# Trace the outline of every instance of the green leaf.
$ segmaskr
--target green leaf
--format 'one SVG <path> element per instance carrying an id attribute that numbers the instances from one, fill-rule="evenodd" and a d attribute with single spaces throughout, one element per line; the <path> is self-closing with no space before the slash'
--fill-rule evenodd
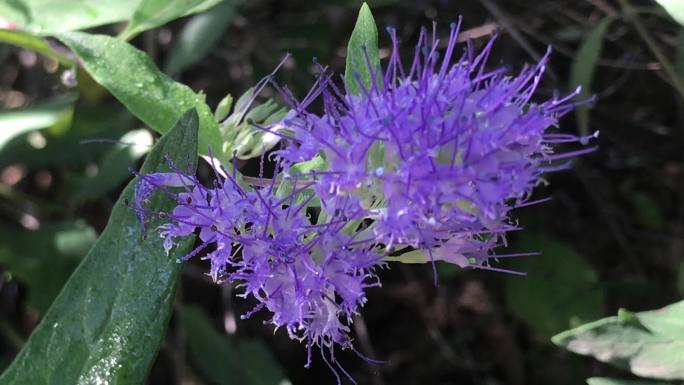
<path id="1" fill-rule="evenodd" d="M 58 99 L 34 106 L 21 109 L 0 111 L 0 150 L 13 138 L 28 132 L 48 127 L 59 126 L 53 131 L 61 131 L 70 125 L 73 113 L 73 104 L 76 99 L 76 95 L 68 95 Z"/>
<path id="2" fill-rule="evenodd" d="M 633 317 L 615 316 L 592 322 L 554 336 L 551 340 L 557 345 L 579 354 L 592 356 L 600 361 L 630 370 L 634 375 L 665 380 L 684 380 L 684 300 L 658 310 L 634 313 Z"/>
<path id="3" fill-rule="evenodd" d="M 250 340 L 234 340 L 224 333 L 219 333 L 212 327 L 211 322 L 200 308 L 195 306 L 187 306 L 182 313 L 183 322 L 187 335 L 187 339 L 191 360 L 203 376 L 213 384 L 226 385 L 276 385 L 287 383 L 283 371 L 263 342 L 254 339 Z"/>
<path id="4" fill-rule="evenodd" d="M 237 8 L 238 0 L 225 0 L 220 4 L 208 11 L 204 13 L 194 16 L 183 28 L 171 49 L 169 57 L 164 67 L 165 72 L 171 75 L 177 74 L 196 63 L 204 59 L 214 48 L 220 40 L 233 19 Z"/>
<path id="5" fill-rule="evenodd" d="M 642 380 L 627 380 L 611 378 L 599 377 L 592 377 L 587 380 L 587 385 L 673 385 L 665 382 L 658 382 Z"/>
<path id="6" fill-rule="evenodd" d="M 206 104 L 203 95 L 197 94 L 188 87 L 173 80 L 159 71 L 146 54 L 122 40 L 102 35 L 94 35 L 77 32 L 69 32 L 56 36 L 79 55 L 86 69 L 97 82 L 107 89 L 137 117 L 158 132 L 165 133 L 170 129 L 184 111 L 190 108 L 196 108 L 199 115 L 199 151 L 206 155 L 209 145 L 213 148 L 217 157 L 221 157 L 222 142 L 219 133 L 217 124 L 210 109 Z"/>
<path id="7" fill-rule="evenodd" d="M 55 51 L 45 39 L 35 36 L 29 33 L 17 30 L 12 30 L 0 29 L 0 41 L 37 52 L 42 55 L 57 61 L 61 64 L 67 66 L 72 66 L 75 64 L 71 58 L 57 51 Z"/>
<path id="8" fill-rule="evenodd" d="M 367 89 L 371 86 L 372 78 L 371 71 L 376 72 L 380 67 L 378 41 L 378 33 L 374 18 L 368 5 L 364 2 L 360 9 L 356 23 L 347 46 L 347 52 L 345 72 L 345 83 L 350 93 L 359 94 L 362 86 Z M 383 83 L 380 75 L 376 79 L 379 86 Z"/>
<path id="9" fill-rule="evenodd" d="M 0 2 L 0 15 L 9 21 L 17 24 L 19 28 L 38 35 L 52 35 L 57 33 L 78 30 L 124 21 L 130 21 L 127 31 L 137 33 L 149 28 L 154 28 L 175 18 L 203 11 L 214 5 L 218 4 L 221 0 L 91 0 L 9 0 Z"/>
<path id="10" fill-rule="evenodd" d="M 680 0 L 656 0 L 656 2 L 660 4 L 672 17 L 676 21 L 680 24 L 684 26 L 684 3 Z"/>
<path id="11" fill-rule="evenodd" d="M 545 237 L 526 234 L 520 238 L 517 248 L 526 251 L 541 251 L 544 255 L 514 258 L 505 267 L 527 273 L 527 276 L 504 276 L 505 295 L 508 306 L 514 314 L 524 320 L 542 335 L 549 337 L 580 322 L 597 318 L 604 314 L 604 294 L 600 288 L 598 276 L 584 258 L 576 253 L 567 245 Z"/>
<path id="12" fill-rule="evenodd" d="M 170 316 L 175 289 L 181 265 L 174 261 L 186 253 L 192 245 L 192 239 L 187 239 L 167 256 L 164 251 L 161 240 L 151 229 L 148 237 L 143 237 L 135 212 L 121 203 L 132 200 L 135 180 L 125 189 L 113 210 L 107 226 L 93 247 L 71 277 L 8 370 L 0 376 L 2 385 L 21 384 L 142 384 L 158 351 Z M 183 115 L 173 130 L 159 140 L 143 165 L 141 174 L 170 170 L 164 156 L 168 156 L 178 164 L 185 164 L 189 159 L 196 160 L 197 132 L 198 121 L 196 112 L 192 110 Z M 172 210 L 173 201 L 159 193 L 150 203 L 150 208 L 156 210 Z M 161 220 L 153 219 L 148 228 L 152 229 L 161 224 Z"/>
<path id="13" fill-rule="evenodd" d="M 219 3 L 224 0 L 141 0 L 125 30 L 121 33 L 121 37 L 127 40 L 133 37 L 142 31 L 154 28 L 179 17 L 205 10 Z"/>
<path id="14" fill-rule="evenodd" d="M 54 33 L 87 28 L 126 20 L 130 17 L 140 0 L 9 0 L 0 2 L 0 15 L 14 23 L 20 28 L 39 35 L 50 35 Z"/>
<path id="15" fill-rule="evenodd" d="M 0 230 L 3 236 L 0 240 L 0 264 L 7 270 L 28 286 L 27 304 L 41 314 L 45 312 L 74 269 L 95 241 L 97 235 L 94 229 L 81 221 L 57 223 L 42 223 L 40 229 L 33 231 L 20 230 L 2 226 Z"/>
<path id="16" fill-rule="evenodd" d="M 597 61 L 599 59 L 603 44 L 604 36 L 609 26 L 613 19 L 612 17 L 606 17 L 599 22 L 588 34 L 580 46 L 576 54 L 571 67 L 570 83 L 569 88 L 573 90 L 578 86 L 583 87 L 579 99 L 587 99 L 591 94 L 591 89 Z M 589 120 L 590 106 L 580 106 L 575 109 L 579 130 L 582 135 L 587 135 L 589 131 Z"/>

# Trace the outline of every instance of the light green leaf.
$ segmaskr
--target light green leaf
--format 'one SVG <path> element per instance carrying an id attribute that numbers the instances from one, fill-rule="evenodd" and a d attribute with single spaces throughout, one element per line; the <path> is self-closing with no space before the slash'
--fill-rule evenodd
<path id="1" fill-rule="evenodd" d="M 161 238 L 154 233 L 161 220 L 151 219 L 148 237 L 143 237 L 135 212 L 121 203 L 133 198 L 134 181 L 125 189 L 113 210 L 107 226 L 93 247 L 71 277 L 10 367 L 0 377 L 2 385 L 93 384 L 127 385 L 143 383 L 160 346 L 168 322 L 181 265 L 174 261 L 190 250 L 192 239 L 185 240 L 167 256 L 164 251 Z M 183 115 L 174 129 L 162 137 L 148 156 L 140 173 L 169 172 L 166 155 L 180 165 L 196 158 L 198 120 L 196 112 L 192 110 Z M 148 205 L 152 210 L 170 210 L 174 203 L 162 194 L 157 194 Z"/>
<path id="2" fill-rule="evenodd" d="M 50 35 L 54 33 L 88 28 L 126 20 L 130 17 L 140 0 L 9 0 L 0 2 L 0 14 L 9 21 L 17 24 L 19 28 L 38 35 Z"/>
<path id="3" fill-rule="evenodd" d="M 360 9 L 356 23 L 347 46 L 347 52 L 345 72 L 345 83 L 350 93 L 359 94 L 362 86 L 367 89 L 371 86 L 372 78 L 371 71 L 377 71 L 380 67 L 378 41 L 378 33 L 374 18 L 368 5 L 364 2 Z M 377 81 L 378 85 L 382 85 L 382 79 L 378 71 Z"/>
<path id="4" fill-rule="evenodd" d="M 42 55 L 57 61 L 64 66 L 73 66 L 74 64 L 73 60 L 67 56 L 53 49 L 45 39 L 35 36 L 29 33 L 17 30 L 12 30 L 0 29 L 0 42 L 6 43 L 34 51 Z"/>
<path id="5" fill-rule="evenodd" d="M 217 332 L 205 314 L 200 308 L 193 306 L 187 306 L 182 313 L 183 323 L 186 331 L 191 360 L 203 376 L 213 384 L 224 385 L 276 385 L 288 383 L 282 369 L 263 342 L 253 339 L 244 339 L 234 340 L 224 333 Z"/>
<path id="6" fill-rule="evenodd" d="M 219 3 L 224 0 L 141 0 L 134 12 L 129 23 L 120 36 L 127 40 L 133 37 L 142 31 L 154 28 L 167 22 L 180 17 L 205 10 Z"/>
<path id="7" fill-rule="evenodd" d="M 124 21 L 131 21 L 127 31 L 137 33 L 149 28 L 154 28 L 175 18 L 203 11 L 214 5 L 218 4 L 221 0 L 84 0 L 9 0 L 0 2 L 0 15 L 7 20 L 16 24 L 21 29 L 36 35 L 51 35 L 62 32 L 79 30 Z"/>
<path id="8" fill-rule="evenodd" d="M 221 158 L 222 143 L 216 122 L 211 111 L 205 102 L 204 96 L 194 92 L 188 87 L 173 80 L 159 71 L 146 54 L 122 40 L 102 35 L 94 35 L 77 32 L 58 34 L 58 38 L 79 55 L 86 69 L 97 82 L 106 88 L 137 117 L 158 132 L 165 133 L 170 129 L 184 111 L 190 108 L 196 108 L 199 116 L 199 152 L 206 154 L 210 145 L 215 152 L 215 156 Z"/>
<path id="9" fill-rule="evenodd" d="M 680 0 L 656 0 L 656 2 L 660 4 L 672 17 L 676 21 L 680 24 L 684 26 L 684 2 Z"/>
<path id="10" fill-rule="evenodd" d="M 587 380 L 587 385 L 673 385 L 665 382 L 658 382 L 642 380 L 627 380 L 611 378 L 599 377 L 592 377 Z"/>
<path id="11" fill-rule="evenodd" d="M 525 234 L 516 245 L 520 251 L 541 251 L 544 255 L 514 258 L 505 266 L 514 270 L 525 272 L 527 276 L 516 276 L 512 275 L 504 277 L 505 296 L 508 306 L 514 314 L 524 320 L 542 335 L 549 337 L 580 322 L 597 318 L 604 314 L 604 294 L 600 288 L 598 276 L 584 258 L 564 244 L 545 237 Z"/>
<path id="12" fill-rule="evenodd" d="M 633 313 L 633 317 L 615 316 L 601 319 L 561 333 L 553 337 L 552 341 L 557 345 L 579 354 L 592 356 L 600 361 L 630 370 L 634 375 L 665 380 L 684 380 L 684 300 L 658 310 Z"/>
<path id="13" fill-rule="evenodd" d="M 573 90 L 578 86 L 583 87 L 579 99 L 585 99 L 590 97 L 592 84 L 597 61 L 599 59 L 603 44 L 604 36 L 613 18 L 607 17 L 599 22 L 588 34 L 580 46 L 572 63 L 569 88 Z M 587 135 L 589 131 L 589 115 L 591 106 L 580 106 L 575 109 L 579 130 L 582 135 Z"/>
<path id="14" fill-rule="evenodd" d="M 48 102 L 34 106 L 21 109 L 0 111 L 0 150 L 13 138 L 19 135 L 32 131 L 48 127 L 59 125 L 59 127 L 54 130 L 59 132 L 70 125 L 73 113 L 73 104 L 77 95 L 67 95 L 67 96 Z"/>
<path id="15" fill-rule="evenodd" d="M 43 223 L 39 229 L 35 231 L 20 230 L 7 227 L 0 228 L 3 237 L 0 241 L 0 264 L 28 286 L 28 305 L 43 315 L 74 269 L 95 241 L 97 235 L 94 229 L 81 221 L 58 223 Z"/>
<path id="16" fill-rule="evenodd" d="M 171 75 L 177 74 L 205 58 L 215 47 L 232 21 L 236 11 L 238 0 L 225 0 L 220 4 L 208 11 L 204 13 L 194 16 L 183 28 L 171 49 L 169 57 L 164 67 L 165 72 Z"/>

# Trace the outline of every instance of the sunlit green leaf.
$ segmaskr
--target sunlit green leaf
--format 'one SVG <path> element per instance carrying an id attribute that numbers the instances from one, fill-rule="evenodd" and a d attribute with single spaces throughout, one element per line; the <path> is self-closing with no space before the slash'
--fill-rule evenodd
<path id="1" fill-rule="evenodd" d="M 657 310 L 634 313 L 621 311 L 631 316 L 620 315 L 601 319 L 561 333 L 553 337 L 552 342 L 578 354 L 589 355 L 597 359 L 629 370 L 634 374 L 639 376 L 667 380 L 684 379 L 684 301 Z"/>
<path id="2" fill-rule="evenodd" d="M 345 83 L 351 93 L 358 94 L 360 91 L 360 86 L 367 88 L 371 87 L 372 78 L 371 71 L 375 71 L 380 67 L 378 41 L 378 33 L 374 18 L 368 5 L 364 2 L 360 9 L 355 26 L 348 43 L 345 72 Z M 379 75 L 376 80 L 380 84 L 382 80 Z"/>
<path id="3" fill-rule="evenodd" d="M 684 26 L 684 2 L 680 0 L 656 0 L 656 2 L 660 4 L 672 17 L 676 21 L 680 24 Z"/>
<path id="4" fill-rule="evenodd" d="M 121 203 L 126 200 L 131 201 L 133 197 L 133 181 L 122 194 L 113 210 L 107 226 L 93 247 L 71 277 L 10 367 L 0 377 L 2 385 L 83 384 L 142 384 L 158 351 L 169 319 L 177 281 L 181 266 L 175 260 L 186 253 L 192 245 L 192 239 L 185 240 L 168 255 L 164 251 L 161 239 L 153 233 L 161 222 L 157 219 L 151 219 L 149 235 L 144 238 L 135 212 Z M 183 115 L 174 129 L 161 138 L 147 158 L 140 172 L 145 173 L 169 170 L 166 155 L 180 165 L 196 158 L 197 134 L 198 122 L 196 112 L 192 110 Z M 173 201 L 159 193 L 150 203 L 150 209 L 167 210 L 173 207 Z"/>
<path id="5" fill-rule="evenodd" d="M 638 380 L 627 380 L 611 378 L 599 377 L 592 377 L 587 380 L 587 385 L 672 385 L 674 384 L 663 382 L 658 381 Z"/>
<path id="6" fill-rule="evenodd" d="M 0 111 L 0 150 L 14 137 L 31 131 L 58 125 L 63 126 L 55 128 L 55 131 L 61 131 L 64 127 L 68 127 L 71 122 L 73 110 L 73 104 L 76 98 L 75 94 L 67 96 L 42 104 L 20 109 Z"/>

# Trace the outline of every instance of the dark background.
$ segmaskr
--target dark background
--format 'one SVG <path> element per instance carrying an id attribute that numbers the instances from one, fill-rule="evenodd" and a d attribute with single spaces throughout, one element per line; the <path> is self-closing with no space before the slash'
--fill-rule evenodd
<path id="1" fill-rule="evenodd" d="M 627 374 L 587 358 L 576 356 L 550 344 L 551 335 L 583 322 L 614 314 L 621 307 L 636 311 L 657 308 L 682 298 L 681 274 L 684 222 L 683 180 L 684 138 L 682 99 L 629 17 L 624 17 L 619 3 L 608 0 L 552 1 L 495 0 L 427 1 L 384 0 L 370 3 L 379 28 L 381 53 L 390 45 L 384 27 L 396 26 L 406 56 L 410 56 L 420 28 L 437 21 L 437 30 L 446 39 L 450 23 L 463 16 L 463 31 L 496 22 L 500 32 L 489 66 L 509 65 L 513 72 L 536 61 L 550 44 L 555 50 L 536 98 L 540 101 L 574 88 L 569 79 L 580 45 L 603 18 L 616 16 L 606 32 L 590 89 L 599 97 L 590 113 L 589 132 L 600 131 L 597 151 L 576 161 L 571 170 L 547 176 L 549 184 L 536 190 L 536 198 L 552 197 L 551 201 L 515 212 L 525 230 L 510 237 L 511 250 L 541 251 L 543 255 L 501 264 L 529 272 L 525 278 L 439 266 L 439 285 L 434 285 L 430 266 L 396 265 L 381 272 L 383 288 L 368 290 L 369 301 L 355 323 L 357 347 L 365 354 L 388 362 L 374 366 L 345 351 L 338 358 L 360 384 L 580 384 L 589 376 Z M 313 82 L 312 57 L 340 73 L 344 72 L 345 49 L 360 3 L 353 1 L 306 2 L 254 0 L 240 5 L 215 47 L 201 61 L 174 75 L 176 79 L 206 93 L 211 108 L 227 93 L 239 95 L 274 68 L 287 51 L 292 57 L 277 78 L 302 98 Z M 96 145 L 56 145 L 46 161 L 0 149 L 0 230 L 0 245 L 9 244 L 24 236 L 28 254 L 45 252 L 31 249 L 31 234 L 21 222 L 23 212 L 45 221 L 82 219 L 99 232 L 104 227 L 112 205 L 124 184 L 94 198 L 76 199 L 68 191 L 70 177 L 103 155 Z M 201 358 L 189 351 L 179 317 L 185 307 L 198 304 L 220 333 L 225 321 L 250 309 L 253 304 L 232 296 L 230 287 L 218 288 L 203 274 L 208 267 L 201 261 L 192 261 L 185 267 L 171 328 L 147 383 L 152 384 L 216 384 L 197 363 Z M 0 108 L 26 107 L 67 92 L 58 75 L 41 57 L 19 49 L 0 45 Z M 0 275 L 0 370 L 6 366 L 40 318 L 41 307 L 27 303 L 35 291 L 54 297 L 62 281 L 46 286 L 32 285 L 30 280 L 13 277 L 9 268 Z M 284 330 L 273 333 L 260 314 L 247 321 L 236 320 L 235 340 L 256 338 L 267 344 L 293 384 L 334 383 L 333 375 L 316 355 L 311 370 L 304 369 L 306 351 L 303 345 L 288 339 Z M 111 96 L 79 73 L 80 100 L 74 116 L 93 116 L 83 136 L 97 138 L 140 127 Z M 679 26 L 651 1 L 633 1 L 640 20 L 668 59 L 681 69 L 677 47 Z M 163 68 L 188 17 L 144 33 L 132 41 Z M 78 261 L 39 260 L 35 267 L 36 281 L 44 283 L 57 267 L 65 277 Z M 560 121 L 560 132 L 577 133 L 579 129 L 574 114 Z M 488 35 L 473 39 L 475 48 L 486 42 Z M 247 175 L 254 171 L 253 162 L 242 165 Z M 100 28 L 109 34 L 121 26 Z M 270 89 L 263 96 L 276 95 Z"/>

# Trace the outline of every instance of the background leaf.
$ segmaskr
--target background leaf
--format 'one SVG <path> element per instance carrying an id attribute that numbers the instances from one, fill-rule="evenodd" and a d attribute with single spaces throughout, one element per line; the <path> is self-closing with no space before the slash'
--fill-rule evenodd
<path id="1" fill-rule="evenodd" d="M 212 383 L 223 385 L 275 385 L 287 383 L 283 371 L 266 346 L 260 340 L 234 340 L 224 333 L 217 332 L 212 326 L 210 321 L 200 308 L 193 306 L 186 306 L 183 312 L 183 322 L 187 335 L 188 347 L 194 363 L 203 375 Z"/>
<path id="2" fill-rule="evenodd" d="M 196 93 L 186 86 L 173 80 L 159 71 L 146 54 L 122 40 L 102 35 L 94 35 L 76 32 L 58 34 L 58 38 L 79 55 L 86 69 L 97 82 L 107 89 L 136 116 L 156 131 L 164 133 L 170 129 L 184 111 L 190 108 L 196 108 L 199 116 L 199 151 L 205 154 L 210 145 L 217 153 L 222 147 L 222 142 L 219 135 L 218 126 L 211 111 L 204 101 L 204 96 Z"/>
<path id="3" fill-rule="evenodd" d="M 175 288 L 181 265 L 174 261 L 189 249 L 192 242 L 189 238 L 167 256 L 164 252 L 161 239 L 156 235 L 143 239 L 135 212 L 120 203 L 125 199 L 132 200 L 134 180 L 124 191 L 112 212 L 108 225 L 94 246 L 69 280 L 27 343 L 9 368 L 0 377 L 1 384 L 138 384 L 143 382 L 162 340 L 170 314 Z M 167 170 L 166 154 L 179 164 L 184 164 L 190 159 L 196 159 L 197 131 L 198 122 L 196 112 L 192 110 L 183 115 L 174 129 L 162 138 L 149 155 L 141 171 L 145 173 Z M 171 209 L 172 203 L 165 197 L 159 196 L 152 200 L 150 207 L 159 210 Z M 161 222 L 153 221 L 149 228 L 153 229 Z"/>
<path id="4" fill-rule="evenodd" d="M 30 306 L 41 314 L 45 312 L 74 269 L 95 241 L 97 235 L 94 229 L 81 221 L 73 222 L 43 223 L 37 231 L 28 231 L 5 227 L 0 228 L 3 236 L 0 240 L 0 264 L 29 287 L 27 300 Z"/>
<path id="5" fill-rule="evenodd" d="M 565 244 L 544 237 L 527 234 L 523 235 L 517 244 L 520 249 L 526 251 L 541 250 L 544 255 L 515 258 L 505 267 L 528 273 L 526 276 L 504 276 L 506 301 L 512 312 L 532 326 L 535 330 L 548 337 L 568 328 L 571 324 L 594 319 L 604 314 L 604 296 L 599 286 L 599 280 L 592 268 L 584 259 Z M 534 292 L 534 300 L 529 299 Z"/>
<path id="6" fill-rule="evenodd" d="M 57 125 L 61 126 L 52 131 L 62 131 L 64 126 L 68 127 L 70 125 L 73 113 L 73 104 L 76 98 L 76 95 L 68 95 L 58 99 L 34 106 L 26 108 L 13 110 L 8 110 L 0 112 L 0 150 L 13 138 L 27 132 Z"/>
<path id="7" fill-rule="evenodd" d="M 591 89 L 597 62 L 601 52 L 603 44 L 604 36 L 613 18 L 607 17 L 599 22 L 589 33 L 583 41 L 578 50 L 572 63 L 569 87 L 572 91 L 578 86 L 582 86 L 582 90 L 580 95 L 580 99 L 585 99 L 591 96 Z M 575 110 L 578 125 L 581 135 L 587 135 L 589 131 L 589 116 L 590 106 L 578 106 Z"/>
<path id="8" fill-rule="evenodd" d="M 224 0 L 141 0 L 131 18 L 125 30 L 121 33 L 121 37 L 125 39 L 129 39 L 141 32 L 145 30 L 154 28 L 176 18 L 205 10 L 219 3 Z"/>
<path id="9" fill-rule="evenodd" d="M 660 4 L 673 18 L 677 22 L 682 25 L 684 25 L 684 3 L 680 0 L 656 0 L 656 2 Z"/>
<path id="10" fill-rule="evenodd" d="M 367 88 L 371 87 L 371 70 L 369 66 L 374 70 L 380 67 L 378 41 L 378 33 L 374 18 L 368 5 L 364 2 L 360 9 L 356 23 L 347 46 L 347 52 L 345 72 L 345 83 L 350 93 L 357 94 L 360 92 L 360 87 L 359 82 L 356 78 L 357 75 L 363 86 Z M 382 80 L 378 75 L 377 81 L 380 85 Z M 366 53 L 368 57 L 366 60 Z"/>
<path id="11" fill-rule="evenodd" d="M 555 344 L 579 354 L 590 355 L 597 359 L 630 370 L 634 375 L 667 380 L 684 379 L 684 300 L 658 310 L 635 313 L 621 311 L 617 316 L 605 318 L 556 335 L 552 340 Z"/>
<path id="12" fill-rule="evenodd" d="M 73 60 L 65 55 L 53 49 L 48 42 L 44 39 L 23 31 L 15 30 L 0 29 L 0 42 L 3 42 L 11 44 L 34 51 L 42 55 L 57 61 L 61 64 L 68 66 L 74 65 Z"/>
<path id="13" fill-rule="evenodd" d="M 170 51 L 169 57 L 165 64 L 164 68 L 165 72 L 171 75 L 178 74 L 188 67 L 200 61 L 206 57 L 216 45 L 224 34 L 233 19 L 239 2 L 236 0 L 225 0 L 218 5 L 204 13 L 195 16 L 189 20 L 182 30 Z"/>

